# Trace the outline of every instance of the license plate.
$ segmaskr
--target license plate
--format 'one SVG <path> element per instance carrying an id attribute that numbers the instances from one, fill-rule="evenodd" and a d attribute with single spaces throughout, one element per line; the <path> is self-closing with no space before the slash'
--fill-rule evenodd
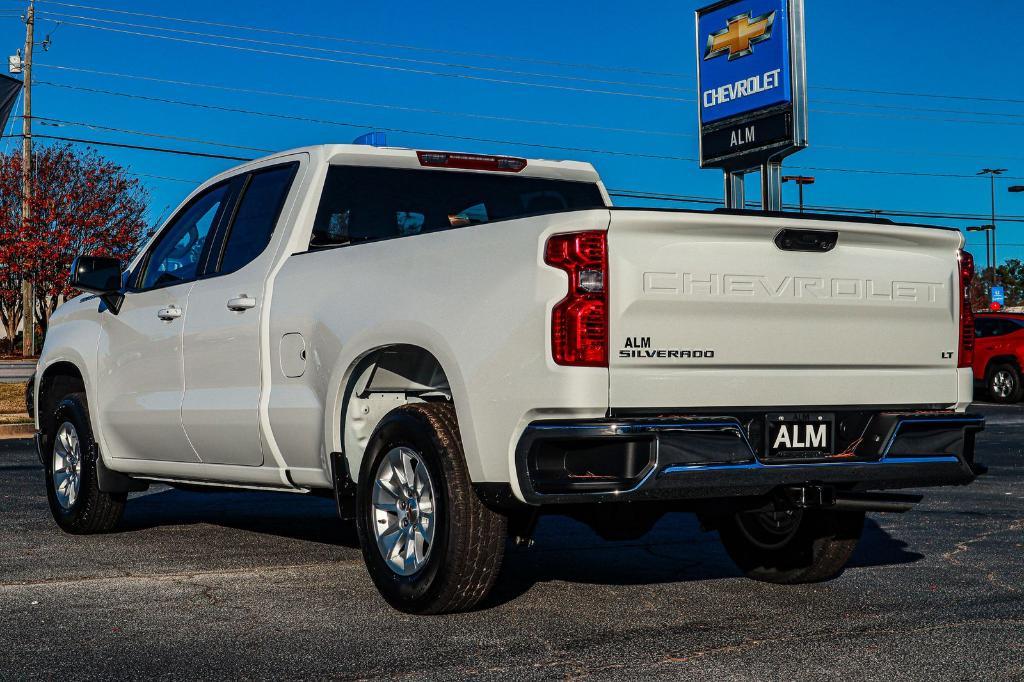
<path id="1" fill-rule="evenodd" d="M 834 453 L 834 415 L 823 413 L 775 413 L 767 415 L 767 444 L 766 452 L 769 459 L 799 460 L 804 459 L 818 459 L 828 457 Z"/>

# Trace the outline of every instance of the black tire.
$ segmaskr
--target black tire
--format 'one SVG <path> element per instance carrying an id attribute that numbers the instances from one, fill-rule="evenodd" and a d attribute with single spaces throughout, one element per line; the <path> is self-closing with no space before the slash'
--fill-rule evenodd
<path id="1" fill-rule="evenodd" d="M 36 374 L 34 371 L 26 384 L 25 393 L 25 399 L 26 411 L 30 418 L 35 419 L 34 392 Z"/>
<path id="2" fill-rule="evenodd" d="M 1024 387 L 1022 387 L 1020 371 L 1015 365 L 1007 363 L 991 365 L 986 376 L 986 387 L 989 398 L 994 402 L 1008 404 L 1020 401 Z"/>
<path id="3" fill-rule="evenodd" d="M 383 418 L 370 438 L 359 477 L 356 507 L 357 529 L 365 562 L 376 587 L 391 606 L 406 613 L 433 614 L 470 610 L 485 598 L 493 586 L 502 563 L 507 537 L 507 518 L 484 505 L 473 489 L 467 469 L 454 407 L 446 403 L 415 403 L 396 408 Z M 425 466 L 434 490 L 433 538 L 423 564 L 413 574 L 403 575 L 391 568 L 378 546 L 374 525 L 373 495 L 378 466 L 395 448 L 408 448 L 418 455 L 417 466 Z"/>
<path id="4" fill-rule="evenodd" d="M 109 532 L 116 527 L 121 518 L 127 497 L 126 493 L 113 494 L 101 492 L 98 485 L 95 458 L 98 454 L 88 416 L 86 397 L 83 392 L 64 395 L 47 421 L 44 436 L 45 467 L 44 474 L 46 482 L 48 503 L 57 525 L 66 532 L 73 534 L 92 534 Z M 54 478 L 56 438 L 65 423 L 71 424 L 78 439 L 79 486 L 77 496 L 66 505 L 59 500 Z"/>
<path id="5" fill-rule="evenodd" d="M 750 578 L 760 581 L 781 584 L 793 584 L 819 582 L 837 577 L 845 567 L 861 536 L 865 517 L 864 512 L 813 510 L 797 510 L 787 513 L 741 512 L 720 520 L 718 526 L 720 537 L 727 552 L 740 569 Z"/>

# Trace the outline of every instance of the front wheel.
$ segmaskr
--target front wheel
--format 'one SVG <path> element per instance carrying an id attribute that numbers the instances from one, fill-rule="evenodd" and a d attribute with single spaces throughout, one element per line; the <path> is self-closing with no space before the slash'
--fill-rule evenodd
<path id="1" fill-rule="evenodd" d="M 99 489 L 95 458 L 95 443 L 89 419 L 85 393 L 72 393 L 63 398 L 47 421 L 44 441 L 48 456 L 45 474 L 49 506 L 56 522 L 61 529 L 71 534 L 87 534 L 108 532 L 116 527 L 122 515 L 127 495 L 123 493 L 104 493 Z"/>
<path id="2" fill-rule="evenodd" d="M 719 533 L 726 551 L 741 570 L 750 578 L 761 581 L 782 584 L 810 583 L 832 579 L 841 573 L 853 552 L 861 536 L 865 517 L 864 512 L 792 509 L 776 511 L 740 512 L 722 519 L 719 524 Z"/>
<path id="3" fill-rule="evenodd" d="M 501 566 L 507 535 L 507 518 L 485 506 L 472 487 L 463 452 L 454 407 L 443 403 L 414 403 L 397 408 L 384 417 L 375 430 L 365 454 L 357 492 L 357 527 L 365 563 L 378 590 L 394 608 L 410 613 L 446 613 L 471 609 L 489 593 Z"/>

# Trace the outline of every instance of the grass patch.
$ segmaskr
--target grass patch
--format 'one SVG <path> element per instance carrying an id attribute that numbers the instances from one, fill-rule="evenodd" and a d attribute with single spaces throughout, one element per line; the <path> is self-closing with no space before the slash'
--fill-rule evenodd
<path id="1" fill-rule="evenodd" d="M 26 409 L 25 400 L 26 383 L 0 383 L 0 415 L 25 414 Z"/>

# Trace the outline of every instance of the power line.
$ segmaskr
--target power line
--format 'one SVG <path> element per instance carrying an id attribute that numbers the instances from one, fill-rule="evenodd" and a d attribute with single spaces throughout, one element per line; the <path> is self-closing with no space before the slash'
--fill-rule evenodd
<path id="1" fill-rule="evenodd" d="M 965 221 L 975 221 L 988 217 L 980 214 L 970 214 L 930 211 L 918 211 L 880 208 L 876 209 L 807 205 L 809 210 L 858 215 L 911 217 Z M 33 137 L 89 145 L 104 146 L 162 153 L 241 161 L 248 161 L 252 158 L 196 152 L 185 150 L 145 146 L 49 135 L 36 135 Z M 711 197 L 678 195 L 622 189 L 609 189 L 609 194 L 615 197 L 710 205 L 722 205 L 721 201 Z M 197 181 L 166 176 L 149 175 L 132 172 L 130 174 L 183 183 L 202 184 Z M 1024 223 L 1024 216 L 1000 216 L 1000 221 L 1014 223 Z"/>
<path id="2" fill-rule="evenodd" d="M 412 74 L 461 79 L 508 85 L 566 91 L 587 94 L 594 94 L 691 104 L 697 100 L 692 98 L 674 97 L 616 90 L 607 90 L 479 76 L 468 74 L 449 73 L 423 69 L 372 63 L 236 45 L 102 26 L 71 21 L 63 21 L 68 25 L 147 38 L 167 40 L 210 47 L 238 50 L 251 53 L 316 61 L 342 65 L 381 69 Z M 899 117 L 910 120 L 919 120 L 987 125 L 1024 125 L 1024 122 L 977 119 L 938 118 L 903 115 Z M 834 111 L 812 107 L 810 111 L 838 115 L 893 118 L 891 114 L 855 111 Z M 980 115 L 998 116 L 1013 115 L 988 112 L 976 112 Z M 663 87 L 629 83 L 633 87 Z M 556 78 L 561 76 L 547 74 L 537 74 L 543 77 Z M 478 68 L 468 65 L 453 65 L 462 68 Z M 899 109 L 914 110 L 914 107 L 892 107 Z M 830 101 L 834 104 L 847 105 L 851 103 Z M 232 38 L 227 40 L 248 40 L 243 38 Z M 310 47 L 302 47 L 302 49 L 321 49 Z M 970 114 L 974 112 L 964 111 L 959 113 Z"/>
<path id="3" fill-rule="evenodd" d="M 689 81 L 695 80 L 694 74 L 575 62 L 565 62 L 507 55 L 455 50 L 348 38 L 318 34 L 286 31 L 277 29 L 192 19 L 124 10 L 73 3 L 59 2 L 52 0 L 38 0 L 43 4 L 175 22 L 294 37 L 433 53 L 527 63 L 544 64 L 559 67 L 642 74 L 685 79 Z M 980 101 L 1019 104 L 1024 103 L 1023 99 L 981 96 L 955 95 L 891 90 L 812 85 L 812 89 L 863 94 L 968 101 Z"/>
<path id="4" fill-rule="evenodd" d="M 634 152 L 544 144 L 529 142 L 439 133 L 428 131 L 390 127 L 288 114 L 261 111 L 136 94 L 110 90 L 43 81 L 38 81 L 39 84 L 79 91 L 204 109 L 279 119 L 363 129 L 373 129 L 390 132 L 437 137 L 455 140 L 576 152 L 678 161 L 696 161 L 695 157 L 649 154 Z M 962 179 L 978 179 L 976 175 L 931 172 L 806 166 L 797 168 L 827 172 L 844 172 L 898 176 L 939 177 Z M 1017 180 L 1023 178 L 1003 176 L 1007 179 Z"/>
<path id="5" fill-rule="evenodd" d="M 42 3 L 59 6 L 192 24 L 295 37 L 404 50 L 515 62 L 539 64 L 560 67 L 680 78 L 694 81 L 694 76 L 690 74 L 609 65 L 551 60 L 527 57 L 427 47 L 308 33 L 287 31 L 267 28 L 159 15 L 132 11 L 45 0 L 38 0 Z"/>
<path id="6" fill-rule="evenodd" d="M 880 208 L 875 209 L 813 205 L 807 205 L 808 210 L 835 213 L 844 213 L 856 215 L 913 217 L 965 221 L 974 221 L 986 218 L 987 216 L 976 214 Z M 111 147 L 180 155 L 250 162 L 251 158 L 196 152 L 188 150 L 145 146 L 49 135 L 36 135 L 33 137 L 90 145 Z M 625 189 L 609 189 L 609 195 L 617 197 L 695 204 L 714 205 L 722 205 L 721 201 L 711 197 L 668 194 Z M 999 217 L 1002 222 L 1024 223 L 1024 216 L 1007 215 Z M 196 182 L 189 180 L 164 176 L 151 176 L 156 178 L 180 182 Z"/>
<path id="7" fill-rule="evenodd" d="M 552 150 L 675 161 L 696 161 L 694 157 L 650 154 L 635 152 L 543 144 L 539 143 L 449 134 L 410 129 L 381 126 L 280 113 L 259 111 L 247 109 L 135 94 L 117 91 L 38 80 L 37 84 L 79 91 L 182 106 L 286 120 L 337 126 L 434 137 L 464 141 L 527 147 Z"/>
<path id="8" fill-rule="evenodd" d="M 277 150 L 208 140 L 192 137 L 185 137 L 102 125 L 88 122 L 59 119 L 47 117 L 35 117 L 35 120 L 54 124 L 76 126 L 97 130 L 115 132 L 214 146 L 267 153 L 272 153 Z M 921 173 L 906 171 L 889 171 L 873 169 L 854 169 L 799 166 L 792 166 L 796 169 L 824 172 L 846 172 L 891 175 L 906 175 L 930 177 L 967 178 L 978 178 L 976 174 Z"/>
<path id="9" fill-rule="evenodd" d="M 37 67 L 116 78 L 130 79 L 171 85 L 210 89 L 236 93 L 280 97 L 308 101 L 350 105 L 387 110 L 402 111 L 526 124 L 542 126 L 562 127 L 644 135 L 683 137 L 694 137 L 689 133 L 612 127 L 556 121 L 520 118 L 467 112 L 449 111 L 389 104 L 372 103 L 343 99 L 205 83 L 107 71 L 62 65 L 37 63 Z M 907 149 L 879 148 L 821 144 L 817 148 L 844 150 L 859 152 L 874 152 L 908 154 L 938 157 L 961 158 L 1024 160 L 1020 157 L 996 154 L 963 154 Z"/>
<path id="10" fill-rule="evenodd" d="M 550 74 L 483 67 L 456 62 L 393 56 L 385 54 L 336 49 L 231 36 L 125 22 L 77 14 L 66 14 L 50 12 L 40 12 L 44 14 L 64 18 L 73 18 L 125 27 L 155 31 L 164 31 L 186 35 L 235 41 L 261 45 L 302 49 L 328 53 L 416 63 L 433 67 L 442 67 L 452 69 L 465 69 L 538 78 L 548 78 L 606 85 L 622 85 L 626 86 L 690 92 L 690 88 L 624 81 L 614 81 L 557 74 Z M 952 109 L 926 108 L 901 104 L 883 104 L 822 99 L 816 99 L 815 103 L 857 106 L 861 108 L 906 111 L 917 111 L 929 113 L 1001 117 L 1006 118 L 1024 118 L 1024 114 L 1013 114 L 1001 112 L 983 112 Z"/>
<path id="11" fill-rule="evenodd" d="M 859 146 L 841 145 L 815 144 L 815 148 L 824 149 L 831 149 L 858 152 L 906 155 L 905 154 L 937 157 L 971 159 L 982 159 L 989 160 L 993 159 L 1016 160 L 1024 161 L 1024 156 L 1006 156 L 998 153 L 982 154 L 969 154 L 900 148 L 863 147 Z"/>
<path id="12" fill-rule="evenodd" d="M 176 154 L 189 154 L 186 150 L 161 149 L 131 145 L 107 143 L 101 141 L 81 140 L 77 138 L 71 138 L 43 135 L 34 135 L 35 138 L 53 139 L 82 144 L 104 146 L 112 146 L 149 151 L 157 151 Z M 128 175 L 139 177 L 170 181 L 191 184 L 197 186 L 205 181 L 136 172 L 122 167 L 122 172 Z M 0 139 L 13 138 L 20 139 L 25 136 L 19 134 L 0 134 Z"/>
<path id="13" fill-rule="evenodd" d="M 933 211 L 879 208 L 878 209 L 816 205 L 808 205 L 804 208 L 817 211 L 869 216 L 892 216 L 965 221 L 975 221 L 989 218 L 989 215 Z M 633 198 L 674 203 L 701 204 L 723 206 L 723 201 L 712 197 L 651 192 L 639 190 L 609 188 L 608 193 L 614 197 Z M 999 217 L 1003 222 L 1024 223 L 1024 216 L 1012 215 Z M 748 201 L 748 205 L 758 205 Z"/>
<path id="14" fill-rule="evenodd" d="M 980 177 L 976 174 L 965 174 L 930 172 L 904 171 L 896 171 L 877 169 L 865 169 L 837 168 L 814 166 L 794 166 L 787 166 L 792 169 L 826 172 L 843 172 L 863 174 L 884 175 L 892 175 L 922 177 L 935 177 L 965 179 L 986 179 Z M 1024 177 L 1000 176 L 1001 178 L 1009 180 L 1019 180 L 1024 179 Z"/>
<path id="15" fill-rule="evenodd" d="M 179 178 L 168 176 L 141 173 L 129 170 L 122 171 L 126 174 L 142 178 L 154 179 L 182 183 L 189 184 L 195 186 L 201 185 L 203 181 L 189 179 Z"/>
<path id="16" fill-rule="evenodd" d="M 65 13 L 40 12 L 44 15 L 57 18 L 64 22 L 87 28 L 85 24 L 75 24 L 66 20 L 73 19 L 154 31 L 162 31 L 194 36 L 293 49 L 307 50 L 330 54 L 335 54 L 448 68 L 455 68 L 530 77 L 546 78 L 598 84 L 635 87 L 691 92 L 693 88 L 646 83 L 600 79 L 560 74 L 544 73 L 467 64 L 455 62 L 447 62 L 337 49 L 316 46 L 265 40 L 167 27 L 119 21 Z M 87 27 L 103 29 L 103 27 Z"/>
<path id="17" fill-rule="evenodd" d="M 609 95 L 675 102 L 689 103 L 694 100 L 653 94 L 605 90 L 590 88 L 496 78 L 467 74 L 449 73 L 416 68 L 371 63 L 327 57 L 213 42 L 209 41 L 128 30 L 69 21 L 62 21 L 67 25 L 142 37 L 152 38 L 211 47 L 216 47 L 272 56 L 287 57 L 327 63 L 381 69 L 390 71 L 502 84 L 593 94 Z"/>
<path id="18" fill-rule="evenodd" d="M 979 101 L 1020 104 L 1024 103 L 1024 99 L 1004 98 L 979 96 L 954 95 L 886 90 L 824 86 L 814 86 L 814 89 L 831 91 L 892 96 L 915 97 L 937 99 L 947 99 L 965 101 Z"/>
<path id="19" fill-rule="evenodd" d="M 850 111 L 839 111 L 810 107 L 813 112 L 833 115 L 854 116 L 881 118 L 888 120 L 895 118 L 906 120 L 916 120 L 936 122 L 968 123 L 978 125 L 997 125 L 1024 126 L 1024 122 L 975 119 L 951 118 L 940 118 L 902 114 L 894 114 L 878 112 Z"/>
<path id="20" fill-rule="evenodd" d="M 855 102 L 813 98 L 814 104 L 834 105 L 889 110 L 897 110 L 918 111 L 930 113 L 942 113 L 976 115 L 1012 118 L 1024 118 L 1024 114 L 1018 113 L 995 112 L 971 110 L 913 106 L 909 105 L 877 103 Z"/>
<path id="21" fill-rule="evenodd" d="M 116 132 L 149 137 L 214 146 L 267 153 L 271 153 L 276 150 L 198 139 L 200 138 L 178 136 L 107 126 L 99 124 L 36 116 L 33 120 L 43 122 L 43 125 L 48 125 L 56 127 L 67 126 L 76 126 L 101 131 Z"/>
<path id="22" fill-rule="evenodd" d="M 450 111 L 390 104 L 372 103 L 352 100 L 222 85 L 113 72 L 37 62 L 36 67 L 119 78 L 138 80 L 180 86 L 203 88 L 245 94 L 280 97 L 309 101 L 349 105 L 389 110 L 450 116 L 547 126 L 586 129 L 622 133 L 676 137 L 694 137 L 692 133 L 603 126 L 537 119 L 531 119 L 458 111 Z"/>
<path id="23" fill-rule="evenodd" d="M 679 137 L 694 137 L 690 133 L 611 127 L 555 121 L 518 118 L 514 117 L 449 111 L 399 105 L 372 103 L 342 99 L 220 85 L 173 79 L 168 79 L 62 65 L 38 63 L 37 66 L 72 72 L 177 85 L 181 85 L 264 96 L 272 96 L 337 104 L 461 117 L 539 125 L 600 130 L 633 134 L 670 136 Z M 963 122 L 985 124 L 990 122 L 967 119 L 948 119 L 954 122 Z M 958 110 L 932 109 L 919 109 L 928 112 L 955 112 Z M 824 113 L 845 113 L 845 115 L 857 115 L 861 112 L 829 112 Z M 913 107 L 896 107 L 909 110 L 919 110 Z M 863 115 L 876 116 L 880 115 L 869 112 Z M 915 120 L 948 120 L 929 118 Z M 849 103 L 856 106 L 877 106 L 875 105 L 860 105 Z M 1016 116 L 1011 113 L 1005 116 Z M 814 108 L 816 112 L 821 110 Z"/>
<path id="24" fill-rule="evenodd" d="M 46 139 L 98 146 L 102 146 L 181 155 L 195 157 L 241 161 L 247 161 L 254 160 L 250 157 L 242 157 L 194 151 L 144 146 L 122 143 L 59 136 L 34 134 L 33 139 Z"/>
<path id="25" fill-rule="evenodd" d="M 974 221 L 986 218 L 986 215 L 932 211 L 921 211 L 881 208 L 874 209 L 847 207 L 808 205 L 809 210 L 858 215 L 913 217 L 965 221 Z M 34 135 L 34 137 L 87 145 L 102 146 L 197 157 L 242 161 L 249 161 L 253 158 L 199 152 L 178 149 L 146 146 L 50 135 Z M 624 189 L 608 189 L 609 195 L 616 197 L 694 204 L 721 205 L 721 201 L 711 197 L 695 195 L 680 195 Z M 166 176 L 150 175 L 131 172 L 130 174 L 177 182 L 201 184 L 197 181 Z M 1024 223 L 1024 216 L 1006 215 L 1000 217 L 1001 222 Z M 21 137 L 16 135 L 9 137 Z"/>

